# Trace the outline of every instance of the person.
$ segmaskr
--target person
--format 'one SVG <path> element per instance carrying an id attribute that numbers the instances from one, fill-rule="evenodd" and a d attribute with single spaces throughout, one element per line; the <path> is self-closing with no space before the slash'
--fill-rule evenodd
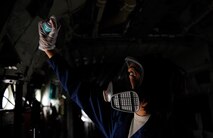
<path id="1" fill-rule="evenodd" d="M 163 60 L 150 56 L 145 56 L 141 58 L 133 57 L 126 57 L 124 61 L 125 61 L 118 74 L 110 81 L 113 85 L 113 92 L 131 91 L 135 91 L 138 95 L 140 103 L 139 104 L 139 108 L 133 112 L 124 112 L 112 108 L 112 105 L 107 102 L 107 87 L 102 87 L 93 81 L 81 80 L 75 70 L 71 68 L 64 58 L 60 54 L 56 52 L 55 47 L 56 41 L 60 28 L 57 23 L 55 16 L 51 16 L 49 21 L 52 27 L 50 34 L 45 34 L 42 29 L 43 20 L 38 23 L 39 41 L 39 49 L 45 52 L 48 58 L 48 62 L 52 68 L 64 89 L 70 96 L 70 99 L 76 103 L 90 118 L 100 131 L 103 137 L 110 138 L 150 138 L 174 138 L 176 134 L 172 129 L 168 115 L 172 109 L 172 89 L 171 83 L 173 71 L 174 66 L 172 66 Z M 182 130 L 178 133 L 182 134 Z M 122 80 L 121 78 L 117 76 L 122 76 Z"/>

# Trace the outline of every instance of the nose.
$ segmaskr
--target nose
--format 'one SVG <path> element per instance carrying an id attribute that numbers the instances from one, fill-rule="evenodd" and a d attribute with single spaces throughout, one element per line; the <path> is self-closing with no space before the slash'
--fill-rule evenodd
<path id="1" fill-rule="evenodd" d="M 138 83 L 140 78 L 140 74 L 133 68 L 129 68 L 128 70 L 129 74 L 129 78 L 132 89 L 135 89 Z"/>

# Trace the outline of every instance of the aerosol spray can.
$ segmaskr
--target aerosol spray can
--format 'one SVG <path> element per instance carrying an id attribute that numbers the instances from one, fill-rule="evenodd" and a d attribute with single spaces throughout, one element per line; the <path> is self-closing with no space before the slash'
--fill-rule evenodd
<path id="1" fill-rule="evenodd" d="M 48 19 L 46 22 L 45 20 L 42 24 L 42 29 L 45 35 L 47 35 L 51 32 L 52 28 L 51 24 L 50 23 Z"/>

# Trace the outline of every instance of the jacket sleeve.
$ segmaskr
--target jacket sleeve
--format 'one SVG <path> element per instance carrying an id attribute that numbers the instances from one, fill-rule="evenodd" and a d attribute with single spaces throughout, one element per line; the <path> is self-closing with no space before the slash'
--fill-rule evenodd
<path id="1" fill-rule="evenodd" d="M 60 82 L 65 91 L 68 92 L 74 90 L 77 86 L 78 83 L 79 85 L 79 81 L 76 76 L 76 73 L 72 72 L 71 68 L 70 67 L 64 58 L 58 54 L 55 55 L 48 60 L 49 65 L 50 65 Z M 71 92 L 70 94 L 72 95 Z"/>
<path id="2" fill-rule="evenodd" d="M 105 102 L 103 98 L 103 90 L 95 83 L 88 81 L 83 81 L 79 80 L 78 75 L 77 73 L 76 73 L 72 70 L 71 69 L 66 61 L 63 57 L 58 54 L 57 54 L 48 60 L 48 62 L 52 68 L 60 82 L 65 91 L 68 93 L 72 101 L 74 101 L 80 108 L 86 112 L 86 113 L 90 118 L 103 133 L 107 138 L 110 134 L 111 130 L 110 115 L 112 110 L 110 104 Z"/>

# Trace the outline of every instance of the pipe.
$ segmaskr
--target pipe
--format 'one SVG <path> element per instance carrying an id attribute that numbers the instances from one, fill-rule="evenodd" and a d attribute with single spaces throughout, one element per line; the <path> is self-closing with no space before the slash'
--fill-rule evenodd
<path id="1" fill-rule="evenodd" d="M 97 36 L 98 32 L 99 24 L 102 18 L 102 17 L 105 7 L 107 0 L 97 0 L 96 5 L 99 9 L 98 12 L 95 24 L 93 31 L 93 32 L 92 36 L 95 37 Z"/>
<path id="2" fill-rule="evenodd" d="M 116 25 L 123 23 L 126 21 L 130 14 L 134 9 L 136 6 L 136 0 L 124 0 L 124 2 L 123 6 L 122 6 L 117 14 L 107 21 L 107 22 L 104 26 L 104 28 L 110 27 Z"/>

